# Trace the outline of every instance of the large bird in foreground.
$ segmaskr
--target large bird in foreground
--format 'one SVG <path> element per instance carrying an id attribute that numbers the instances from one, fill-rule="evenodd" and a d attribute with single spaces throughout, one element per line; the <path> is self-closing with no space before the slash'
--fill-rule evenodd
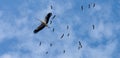
<path id="1" fill-rule="evenodd" d="M 48 27 L 48 25 L 47 25 L 51 16 L 52 16 L 52 13 L 48 13 L 45 18 L 44 21 L 39 20 L 41 21 L 41 25 L 40 25 L 32 32 L 36 33 L 43 29 L 44 27 Z"/>

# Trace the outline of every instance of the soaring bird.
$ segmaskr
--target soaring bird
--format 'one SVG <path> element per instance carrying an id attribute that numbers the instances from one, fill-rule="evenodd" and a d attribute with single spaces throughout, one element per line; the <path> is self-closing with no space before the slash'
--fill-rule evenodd
<path id="1" fill-rule="evenodd" d="M 93 26 L 93 31 L 95 29 L 95 25 L 91 25 Z"/>
<path id="2" fill-rule="evenodd" d="M 53 9 L 53 6 L 51 4 L 51 9 Z"/>
<path id="3" fill-rule="evenodd" d="M 36 33 L 43 29 L 44 27 L 48 27 L 48 25 L 47 25 L 51 16 L 52 16 L 52 13 L 51 12 L 47 14 L 44 20 L 45 21 L 41 21 L 41 25 L 40 25 L 32 32 Z"/>
<path id="4" fill-rule="evenodd" d="M 90 8 L 90 4 L 88 4 L 88 8 Z"/>
<path id="5" fill-rule="evenodd" d="M 65 53 L 65 50 L 63 50 L 63 53 Z"/>
<path id="6" fill-rule="evenodd" d="M 39 46 L 41 46 L 41 42 L 40 40 Z"/>
<path id="7" fill-rule="evenodd" d="M 70 33 L 68 33 L 67 35 L 69 38 Z"/>
<path id="8" fill-rule="evenodd" d="M 50 43 L 50 47 L 52 47 L 52 43 Z"/>
<path id="9" fill-rule="evenodd" d="M 52 31 L 54 32 L 55 30 L 53 27 Z"/>
<path id="10" fill-rule="evenodd" d="M 94 2 L 93 7 L 95 7 L 95 3 Z"/>
<path id="11" fill-rule="evenodd" d="M 69 27 L 67 24 L 67 29 L 68 31 Z"/>
<path id="12" fill-rule="evenodd" d="M 63 36 L 59 37 L 62 39 L 64 36 L 64 34 L 61 35 Z"/>
<path id="13" fill-rule="evenodd" d="M 83 11 L 83 6 L 81 6 L 81 10 Z"/>
<path id="14" fill-rule="evenodd" d="M 50 24 L 52 24 L 52 21 L 50 21 Z"/>
<path id="15" fill-rule="evenodd" d="M 81 42 L 79 40 L 79 45 L 81 49 L 82 47 Z"/>
<path id="16" fill-rule="evenodd" d="M 55 14 L 52 18 L 52 21 L 56 16 Z"/>
<path id="17" fill-rule="evenodd" d="M 46 51 L 46 54 L 48 54 L 48 51 Z"/>

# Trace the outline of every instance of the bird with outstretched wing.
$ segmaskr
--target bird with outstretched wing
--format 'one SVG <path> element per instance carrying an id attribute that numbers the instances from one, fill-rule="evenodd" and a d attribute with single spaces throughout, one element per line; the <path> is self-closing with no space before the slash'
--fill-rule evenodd
<path id="1" fill-rule="evenodd" d="M 36 33 L 43 29 L 44 28 L 49 26 L 47 25 L 51 16 L 52 16 L 52 13 L 48 13 L 45 18 L 44 21 L 41 21 L 41 25 L 40 25 L 32 32 Z"/>

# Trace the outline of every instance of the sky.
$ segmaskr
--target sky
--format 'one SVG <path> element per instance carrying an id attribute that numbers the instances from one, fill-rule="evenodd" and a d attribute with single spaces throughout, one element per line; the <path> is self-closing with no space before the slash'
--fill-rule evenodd
<path id="1" fill-rule="evenodd" d="M 120 44 L 119 46 L 120 38 L 120 0 L 0 0 L 0 58 L 120 58 Z M 33 33 L 34 29 L 35 29 L 42 23 L 38 20 L 44 20 L 44 17 L 50 12 L 52 12 L 52 16 L 56 15 L 55 19 L 52 20 L 53 24 L 48 23 L 49 28 L 45 27 L 44 29 L 40 31 L 36 34 Z M 79 43 L 78 42 L 80 41 L 83 47 L 78 50 Z M 64 36 L 61 40 L 60 38 L 62 34 L 64 34 Z M 94 24 L 95 28 L 93 31 L 92 25 Z M 67 25 L 69 25 L 69 29 L 68 30 L 66 29 Z M 67 37 L 67 35 L 69 32 L 71 36 Z M 56 29 L 54 30 L 56 31 L 52 32 L 52 28 Z M 54 44 L 52 45 L 54 46 L 50 47 L 50 43 Z M 88 6 L 90 3 L 91 7 L 89 9 Z M 83 11 L 81 10 L 81 6 L 83 6 Z M 53 7 L 53 9 L 50 8 L 51 4 Z M 95 3 L 95 7 L 93 7 L 94 2 Z M 39 46 L 40 41 L 41 42 L 41 46 Z M 63 53 L 63 51 L 64 50 L 67 52 Z M 45 53 L 48 51 L 48 54 Z"/>

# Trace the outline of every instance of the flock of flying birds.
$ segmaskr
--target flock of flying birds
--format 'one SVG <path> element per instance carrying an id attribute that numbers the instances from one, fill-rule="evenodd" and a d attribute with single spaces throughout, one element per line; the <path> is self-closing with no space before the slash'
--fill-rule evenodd
<path id="1" fill-rule="evenodd" d="M 95 3 L 90 3 L 92 4 L 88 4 L 88 8 L 94 7 L 93 8 L 95 7 Z M 82 12 L 84 9 L 83 4 L 81 7 Z"/>
<path id="2" fill-rule="evenodd" d="M 52 24 L 52 20 L 50 20 L 50 18 L 52 19 L 54 19 L 56 16 L 56 15 L 51 14 L 53 13 L 51 12 L 50 12 L 45 16 L 44 21 L 41 21 L 40 19 L 41 24 L 32 32 L 35 34 L 37 33 L 46 27 L 51 28 L 48 26 L 49 20 L 50 22 L 50 24 Z M 95 7 L 95 3 L 91 3 L 93 4 L 88 4 L 88 8 L 94 7 L 93 8 Z M 78 45 L 78 50 L 83 47 L 82 46 L 82 45 L 80 41 L 78 43 L 79 47 Z M 95 28 L 95 25 L 93 23 L 92 27 L 94 31 Z M 83 4 L 81 7 L 82 12 L 84 9 Z M 64 35 L 63 33 L 60 38 L 61 40 L 64 36 Z M 69 25 L 67 25 L 66 29 L 68 30 L 69 29 Z M 41 46 L 42 42 L 40 40 L 39 46 Z M 52 45 L 54 44 L 50 43 L 50 47 L 54 46 Z M 53 9 L 53 6 L 51 4 L 50 8 Z M 70 34 L 70 33 L 68 33 L 67 35 L 69 38 Z M 52 31 L 54 32 L 55 29 L 53 27 Z M 44 52 L 47 54 L 48 54 L 48 51 Z M 63 50 L 63 53 L 65 53 L 65 50 Z M 52 18 L 50 17 L 53 15 L 53 17 Z"/>

